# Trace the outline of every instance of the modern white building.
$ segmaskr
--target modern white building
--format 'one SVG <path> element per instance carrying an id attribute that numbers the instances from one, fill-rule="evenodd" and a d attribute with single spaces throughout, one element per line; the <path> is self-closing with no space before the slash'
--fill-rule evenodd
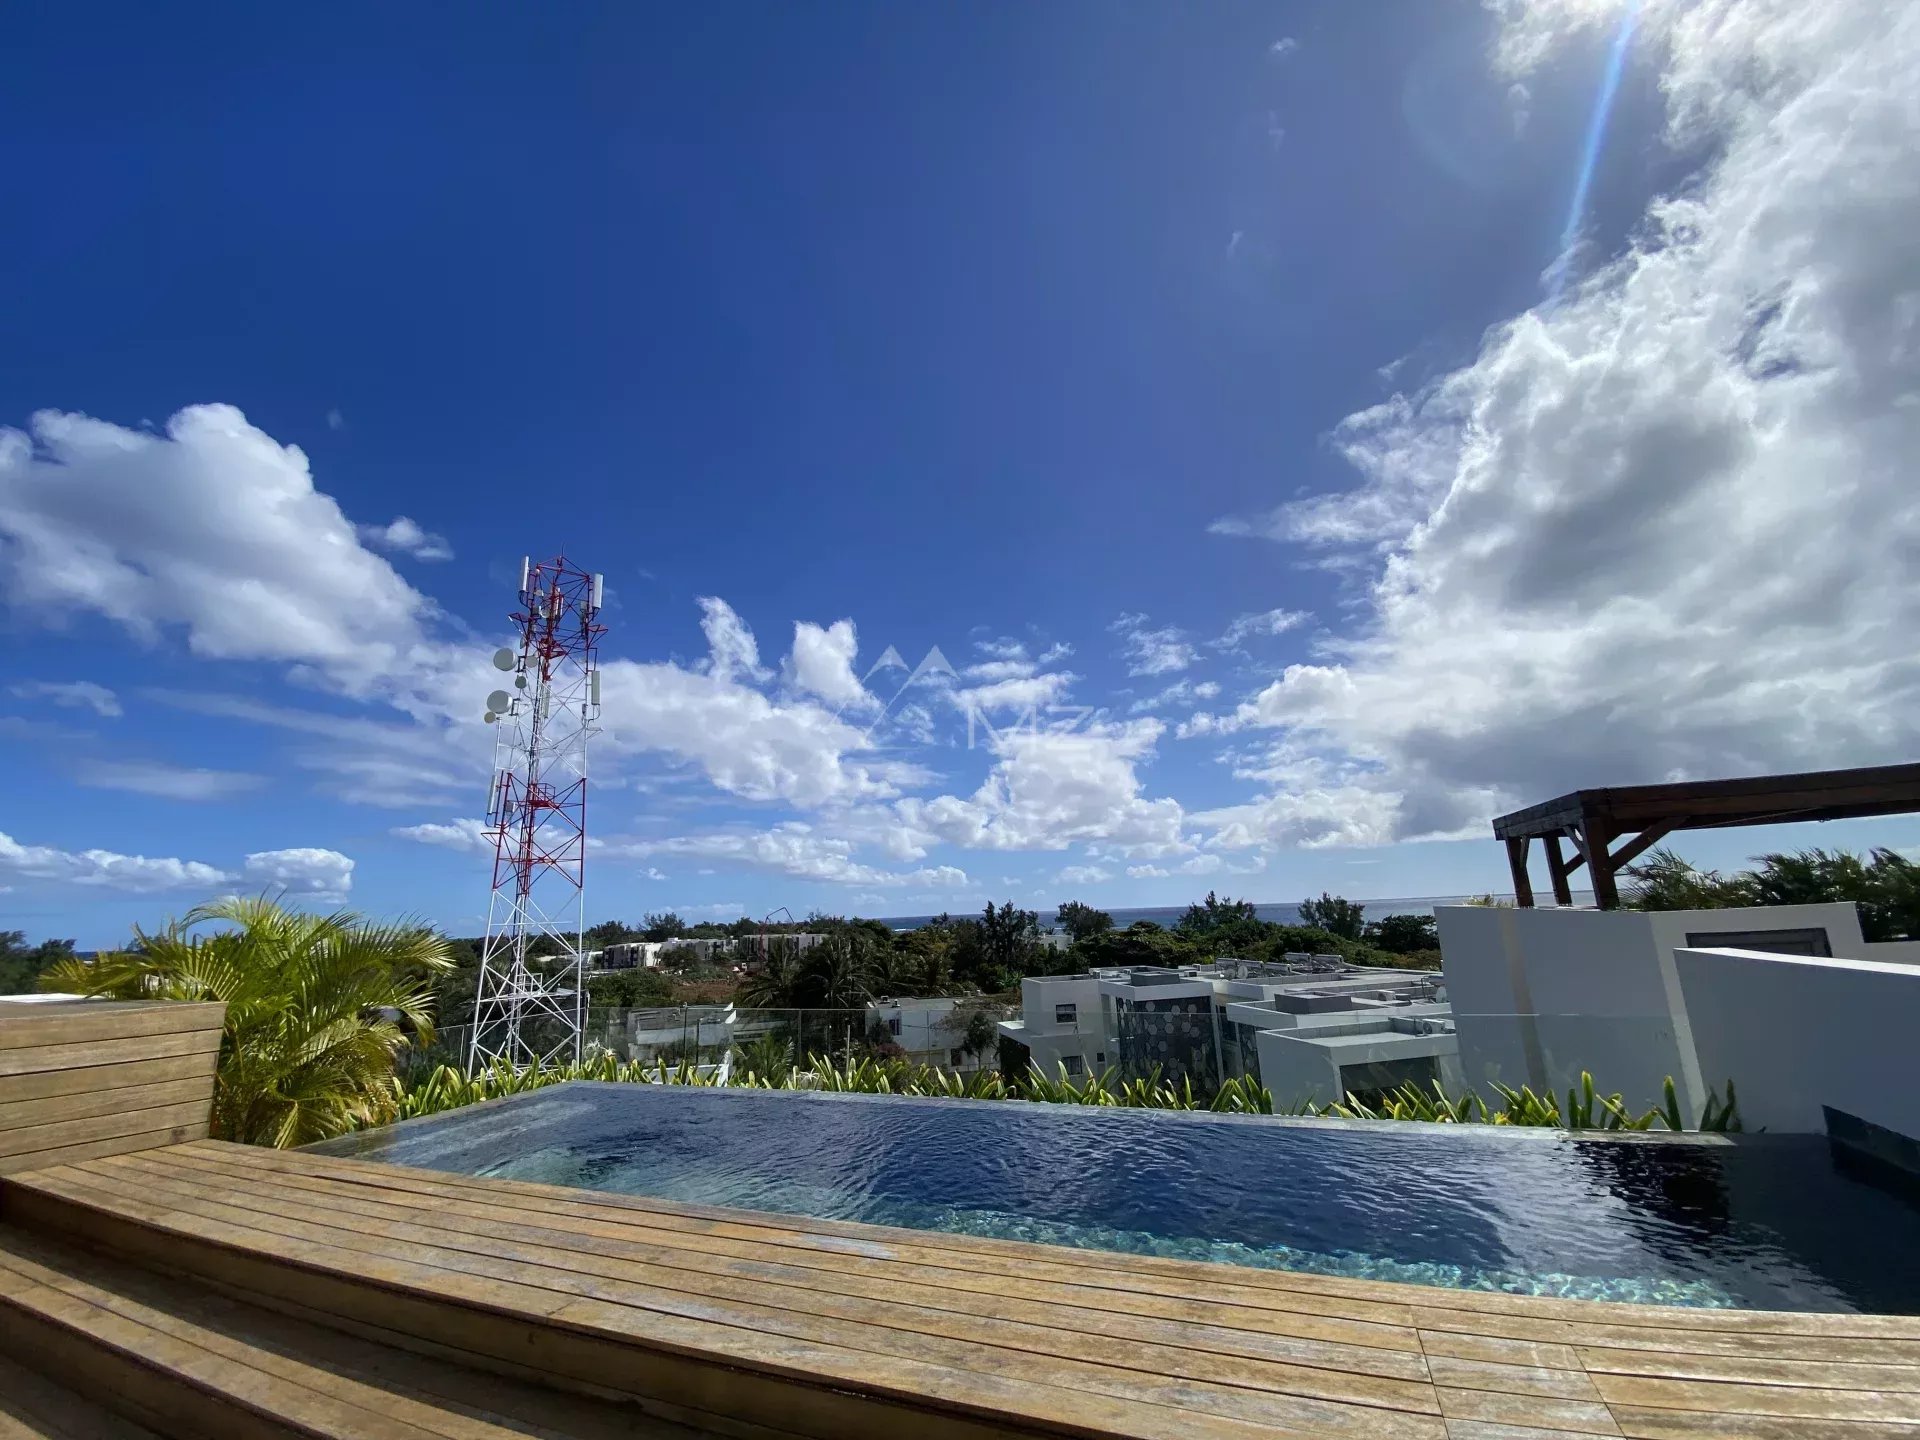
<path id="1" fill-rule="evenodd" d="M 1029 978 L 1022 983 L 1022 1018 L 1000 1023 L 1004 1066 L 1077 1076 L 1112 1069 L 1125 1079 L 1157 1073 L 1171 1084 L 1190 1078 L 1196 1089 L 1211 1089 L 1224 1079 L 1248 1075 L 1266 1084 L 1282 1107 L 1309 1100 L 1323 1103 L 1412 1081 L 1457 1084 L 1456 1050 L 1441 977 L 1425 972 L 1349 966 L 1336 956 L 1302 955 L 1278 963 L 1223 960 L 1210 965 L 1100 969 L 1085 974 Z"/>
<path id="2" fill-rule="evenodd" d="M 883 998 L 867 1003 L 868 1034 L 871 1038 L 883 1029 L 908 1060 L 952 1070 L 970 1071 L 995 1062 L 991 1045 L 983 1051 L 969 1052 L 966 1048 L 968 1022 L 980 1006 L 979 1000 L 962 997 Z"/>
<path id="3" fill-rule="evenodd" d="M 1697 1122 L 1708 1096 L 1735 1082 L 1745 1128 L 1821 1133 L 1823 1105 L 1855 1114 L 1917 1108 L 1904 1081 L 1920 1032 L 1920 965 L 1911 964 L 1912 942 L 1864 943 L 1854 904 L 1840 904 L 1646 912 L 1574 908 L 1440 907 L 1436 913 L 1464 1081 L 1487 1093 L 1492 1082 L 1565 1092 L 1587 1070 L 1602 1091 L 1619 1091 L 1636 1111 L 1659 1102 L 1669 1076 L 1689 1124 Z"/>

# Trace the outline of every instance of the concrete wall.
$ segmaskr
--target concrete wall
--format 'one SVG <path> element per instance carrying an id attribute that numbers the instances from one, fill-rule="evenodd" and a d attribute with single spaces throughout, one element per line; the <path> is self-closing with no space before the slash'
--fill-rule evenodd
<path id="1" fill-rule="evenodd" d="M 1672 1076 L 1688 1115 L 1697 1117 L 1709 1084 L 1721 1084 L 1725 1077 L 1705 1078 L 1681 1031 L 1682 1002 L 1672 956 L 1691 934 L 1759 930 L 1824 930 L 1836 955 L 1862 948 L 1855 908 L 1850 903 L 1693 911 L 1652 912 L 1445 906 L 1436 909 L 1448 991 L 1460 1037 L 1461 1068 L 1466 1082 L 1486 1090 L 1494 1082 L 1564 1091 L 1589 1070 L 1602 1091 L 1620 1091 L 1637 1110 L 1659 1102 L 1667 1076 Z"/>
<path id="2" fill-rule="evenodd" d="M 1910 1138 L 1920 1138 L 1920 1087 L 1914 1084 L 1920 1040 L 1920 969 L 1896 962 L 1780 956 L 1742 950 L 1681 948 L 1673 957 L 1685 1008 L 1681 1017 L 1701 1070 L 1713 1085 L 1735 1080 L 1744 1127 L 1779 1132 L 1825 1132 L 1822 1106 L 1831 1106 Z"/>

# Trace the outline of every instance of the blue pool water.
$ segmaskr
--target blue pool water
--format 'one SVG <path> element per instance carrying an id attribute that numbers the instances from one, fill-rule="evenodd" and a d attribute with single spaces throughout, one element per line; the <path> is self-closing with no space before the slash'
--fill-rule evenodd
<path id="1" fill-rule="evenodd" d="M 313 1149 L 441 1170 L 835 1219 L 1463 1288 L 1672 1304 L 1920 1313 L 1920 1208 L 1837 1170 L 1821 1138 L 1751 1136 L 1728 1142 L 1578 1139 L 1553 1132 L 1399 1125 L 1335 1126 L 1263 1119 L 1020 1104 L 580 1083 L 338 1140 Z"/>

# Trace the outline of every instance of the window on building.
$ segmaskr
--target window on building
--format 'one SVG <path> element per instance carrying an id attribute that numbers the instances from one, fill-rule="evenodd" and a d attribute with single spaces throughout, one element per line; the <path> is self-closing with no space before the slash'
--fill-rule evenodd
<path id="1" fill-rule="evenodd" d="M 1055 1024 L 1068 1025 L 1077 1023 L 1077 1003 L 1065 1003 L 1055 1005 Z"/>
<path id="2" fill-rule="evenodd" d="M 949 1050 L 950 1065 L 956 1068 L 960 1067 L 965 1061 L 966 1053 L 964 1049 L 956 1047 Z"/>
<path id="3" fill-rule="evenodd" d="M 1097 1052 L 1095 1057 L 1096 1063 L 1104 1065 L 1106 1061 L 1106 1057 L 1104 1052 Z"/>
<path id="4" fill-rule="evenodd" d="M 897 1015 L 890 1017 L 888 1024 L 888 1029 L 890 1034 L 895 1037 L 900 1036 L 902 1027 L 901 1017 Z"/>
<path id="5" fill-rule="evenodd" d="M 1084 1067 L 1082 1059 L 1079 1055 L 1068 1055 L 1063 1057 L 1063 1063 L 1066 1073 L 1070 1076 L 1079 1076 L 1083 1071 Z"/>

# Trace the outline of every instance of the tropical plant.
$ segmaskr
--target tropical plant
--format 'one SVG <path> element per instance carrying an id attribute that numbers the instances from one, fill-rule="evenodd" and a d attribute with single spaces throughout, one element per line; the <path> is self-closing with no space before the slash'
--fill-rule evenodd
<path id="1" fill-rule="evenodd" d="M 1436 918 L 1431 914 L 1391 914 L 1365 925 L 1361 938 L 1378 949 L 1401 955 L 1439 949 Z"/>
<path id="2" fill-rule="evenodd" d="M 1630 908 L 1653 911 L 1718 908 L 1754 904 L 1751 877 L 1741 874 L 1723 878 L 1718 871 L 1700 870 L 1668 847 L 1659 847 L 1638 864 L 1626 868 L 1625 873 L 1633 883 L 1624 898 Z"/>
<path id="3" fill-rule="evenodd" d="M 126 951 L 59 961 L 41 977 L 42 989 L 126 999 L 222 1001 L 227 1007 L 212 1106 L 212 1131 L 218 1138 L 283 1147 L 300 1145 L 394 1117 L 396 1058 L 411 1037 L 430 1042 L 432 1034 L 431 982 L 452 965 L 444 940 L 426 928 L 405 923 L 374 924 L 347 910 L 319 916 L 289 909 L 267 897 L 226 899 L 195 908 L 156 934 L 135 930 L 135 944 Z"/>
<path id="4" fill-rule="evenodd" d="M 1068 934 L 1073 942 L 1078 942 L 1090 936 L 1111 930 L 1114 925 L 1111 915 L 1104 911 L 1078 901 L 1069 901 L 1058 906 L 1056 910 L 1056 921 Z"/>
<path id="5" fill-rule="evenodd" d="M 1356 941 L 1362 937 L 1364 905 L 1324 892 L 1318 900 L 1308 899 L 1299 905 L 1300 922 L 1307 927 L 1323 929 L 1341 938 Z"/>

